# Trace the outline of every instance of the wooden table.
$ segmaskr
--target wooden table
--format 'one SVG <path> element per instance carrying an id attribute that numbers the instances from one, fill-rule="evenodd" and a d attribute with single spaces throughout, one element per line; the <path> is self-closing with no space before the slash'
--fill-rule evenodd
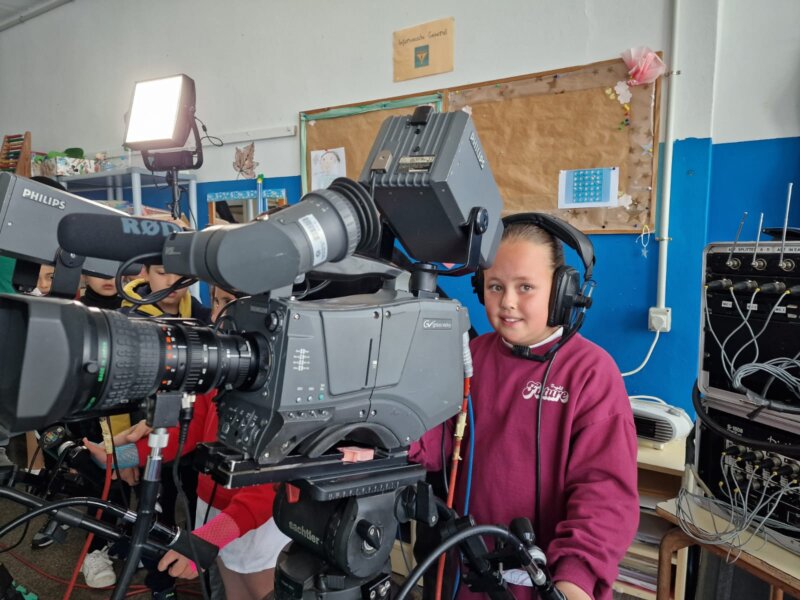
<path id="1" fill-rule="evenodd" d="M 742 569 L 773 586 L 769 600 L 782 600 L 784 592 L 800 597 L 800 558 L 795 554 L 759 537 L 751 539 L 744 545 L 735 564 Z M 696 545 L 716 555 L 727 558 L 731 549 L 728 545 L 710 545 L 699 542 L 685 534 L 680 528 L 676 527 L 668 532 L 662 539 L 659 552 L 657 587 L 657 600 L 669 600 L 671 596 L 671 560 L 673 552 Z M 714 531 L 714 519 L 720 528 L 724 526 L 725 521 L 699 506 L 693 504 L 691 508 L 695 524 L 707 531 Z M 658 503 L 656 511 L 659 516 L 677 525 L 676 500 Z M 738 549 L 733 549 L 733 555 L 738 554 Z"/>

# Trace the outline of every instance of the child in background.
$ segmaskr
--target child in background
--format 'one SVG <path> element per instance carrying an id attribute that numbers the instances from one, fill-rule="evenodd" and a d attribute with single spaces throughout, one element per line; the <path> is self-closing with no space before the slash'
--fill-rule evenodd
<path id="1" fill-rule="evenodd" d="M 231 490 L 218 487 L 208 475 L 200 474 L 197 487 L 196 534 L 221 548 L 216 563 L 223 581 L 227 598 L 242 600 L 260 600 L 272 591 L 274 583 L 274 569 L 279 553 L 290 540 L 280 531 L 272 518 L 272 509 L 275 493 L 272 484 L 261 485 Z M 212 400 L 216 392 L 197 395 L 184 451 L 189 453 L 198 443 L 217 441 L 218 420 L 216 406 Z M 174 577 L 190 579 L 197 577 L 196 567 L 189 558 L 170 550 L 159 562 L 159 570 L 166 570 Z M 149 450 L 146 437 L 150 430 L 143 420 L 129 431 L 114 437 L 120 453 L 124 450 L 122 445 L 135 443 L 138 449 L 141 465 L 145 463 Z M 212 291 L 212 318 L 215 322 L 222 309 L 237 297 L 218 287 Z M 177 454 L 178 438 L 177 427 L 170 430 L 169 444 L 164 450 L 164 460 L 173 460 Z M 87 444 L 91 451 L 99 458 L 103 448 Z"/>
<path id="2" fill-rule="evenodd" d="M 206 324 L 210 323 L 210 310 L 190 295 L 187 287 L 175 292 L 154 304 L 142 305 L 135 305 L 127 300 L 123 299 L 121 312 L 134 316 L 168 316 L 197 319 Z M 162 265 L 151 265 L 145 267 L 144 278 L 133 280 L 124 287 L 125 293 L 137 299 L 141 299 L 151 294 L 168 288 L 180 279 L 180 275 L 166 273 Z"/>
<path id="3" fill-rule="evenodd" d="M 122 299 L 117 293 L 114 278 L 110 278 L 89 276 L 85 276 L 86 287 L 80 301 L 87 306 L 110 310 L 116 310 L 121 307 Z"/>
<path id="4" fill-rule="evenodd" d="M 608 353 L 577 334 L 560 347 L 550 361 L 527 360 L 512 353 L 512 346 L 530 347 L 532 353 L 542 356 L 561 338 L 564 328 L 547 325 L 554 271 L 565 262 L 560 242 L 544 229 L 528 223 L 510 225 L 504 232 L 493 266 L 482 273 L 485 309 L 494 331 L 472 340 L 471 348 L 475 370 L 472 382 L 474 430 L 473 474 L 469 510 L 478 524 L 508 523 L 516 517 L 528 517 L 534 525 L 538 545 L 545 551 L 554 581 L 568 600 L 610 600 L 619 562 L 633 539 L 638 524 L 637 443 L 630 403 L 619 371 Z M 442 469 L 441 448 L 442 430 L 436 427 L 411 447 L 410 457 L 434 472 Z M 458 478 L 456 510 L 463 512 L 467 477 Z M 535 596 L 531 587 L 510 586 L 517 599 L 529 600 Z M 537 447 L 540 454 L 540 490 L 536 490 Z M 459 599 L 476 597 L 462 584 Z"/>
<path id="5" fill-rule="evenodd" d="M 47 296 L 51 290 L 54 273 L 54 267 L 51 265 L 43 265 L 40 266 L 39 276 L 36 287 L 31 293 L 31 295 L 40 296 Z"/>

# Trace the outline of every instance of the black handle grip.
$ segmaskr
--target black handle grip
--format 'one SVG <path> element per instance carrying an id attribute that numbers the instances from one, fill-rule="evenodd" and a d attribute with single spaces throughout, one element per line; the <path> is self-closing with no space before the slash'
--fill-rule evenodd
<path id="1" fill-rule="evenodd" d="M 213 544 L 202 539 L 193 534 L 181 529 L 177 538 L 173 543 L 169 545 L 170 549 L 174 550 L 196 562 L 199 569 L 206 569 L 212 565 L 220 549 Z M 196 557 L 192 551 L 192 547 L 196 552 Z"/>

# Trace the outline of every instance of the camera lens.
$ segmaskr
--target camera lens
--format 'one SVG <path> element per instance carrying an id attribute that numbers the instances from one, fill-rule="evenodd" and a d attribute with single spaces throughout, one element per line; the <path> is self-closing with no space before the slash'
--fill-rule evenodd
<path id="1" fill-rule="evenodd" d="M 160 391 L 201 393 L 220 387 L 245 391 L 261 387 L 268 376 L 271 356 L 267 339 L 256 333 L 234 334 L 220 333 L 190 320 L 174 319 L 133 319 L 113 311 L 86 307 L 76 302 L 20 296 L 0 297 L 0 336 L 15 343 L 0 345 L 0 364 L 4 365 L 0 379 L 0 420 L 11 433 L 40 428 L 56 421 L 122 412 L 133 403 Z"/>
<path id="2" fill-rule="evenodd" d="M 259 379 L 259 373 L 267 371 L 269 360 L 268 347 L 254 336 L 219 333 L 190 321 L 177 319 L 130 319 L 121 314 L 109 311 L 98 310 L 92 315 L 97 322 L 98 342 L 98 377 L 92 391 L 82 409 L 113 408 L 132 399 L 140 399 L 158 391 L 178 391 L 201 393 L 223 386 L 246 391 Z M 105 320 L 105 333 L 101 320 Z"/>

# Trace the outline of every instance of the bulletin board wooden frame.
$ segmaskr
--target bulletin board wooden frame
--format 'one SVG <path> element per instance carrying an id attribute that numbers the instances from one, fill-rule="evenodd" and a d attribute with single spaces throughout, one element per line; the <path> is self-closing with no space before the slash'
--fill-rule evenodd
<path id="1" fill-rule="evenodd" d="M 504 214 L 533 211 L 559 216 L 587 233 L 640 233 L 645 226 L 653 231 L 655 218 L 660 115 L 660 79 L 651 84 L 629 87 L 631 98 L 627 105 L 620 102 L 614 86 L 628 79 L 627 68 L 621 58 L 591 64 L 444 89 L 416 96 L 407 96 L 300 113 L 303 190 L 307 191 L 310 178 L 310 152 L 344 146 L 347 156 L 347 176 L 357 179 L 382 121 L 388 116 L 408 113 L 408 107 L 429 103 L 438 97 L 444 110 L 470 110 L 504 202 Z M 615 208 L 586 208 L 562 210 L 558 208 L 558 178 L 560 170 L 601 168 L 619 167 L 619 206 Z"/>
<path id="2" fill-rule="evenodd" d="M 308 192 L 311 179 L 311 151 L 343 147 L 345 151 L 347 177 L 357 180 L 365 163 L 381 125 L 387 117 L 409 114 L 409 108 L 431 103 L 440 111 L 443 107 L 443 94 L 439 91 L 426 94 L 391 98 L 364 103 L 300 112 L 301 166 L 302 187 L 303 193 Z"/>

